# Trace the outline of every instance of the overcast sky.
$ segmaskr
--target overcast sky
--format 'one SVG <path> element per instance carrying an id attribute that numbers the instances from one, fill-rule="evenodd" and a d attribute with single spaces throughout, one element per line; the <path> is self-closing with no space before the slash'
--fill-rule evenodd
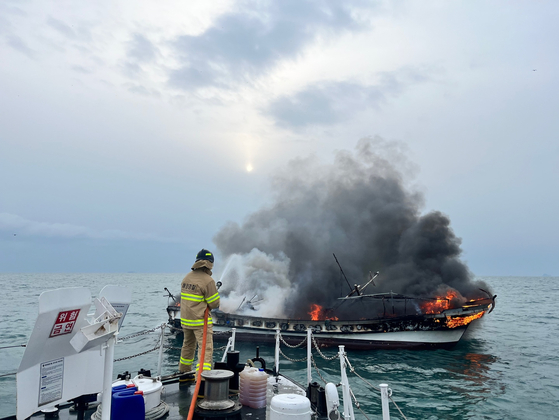
<path id="1" fill-rule="evenodd" d="M 269 177 L 293 159 L 313 155 L 327 163 L 337 150 L 354 150 L 359 138 L 376 136 L 407 145 L 408 159 L 417 165 L 414 185 L 425 194 L 424 211 L 439 210 L 450 217 L 455 234 L 462 239 L 463 258 L 476 275 L 559 275 L 559 194 L 559 114 L 559 3 L 555 1 L 286 1 L 94 1 L 0 1 L 0 272 L 185 272 L 200 247 L 213 248 L 212 238 L 227 221 L 240 221 L 269 202 Z"/>

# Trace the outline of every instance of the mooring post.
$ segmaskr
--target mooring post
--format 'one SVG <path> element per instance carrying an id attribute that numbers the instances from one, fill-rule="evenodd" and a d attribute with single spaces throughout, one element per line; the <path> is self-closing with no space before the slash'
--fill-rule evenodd
<path id="1" fill-rule="evenodd" d="M 381 392 L 381 398 L 382 408 L 383 420 L 390 420 L 389 407 L 389 393 L 388 384 L 381 384 L 379 385 Z"/>

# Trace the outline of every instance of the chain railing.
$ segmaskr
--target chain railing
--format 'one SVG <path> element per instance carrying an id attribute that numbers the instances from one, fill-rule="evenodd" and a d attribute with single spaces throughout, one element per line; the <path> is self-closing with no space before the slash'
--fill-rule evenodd
<path id="1" fill-rule="evenodd" d="M 312 342 L 319 355 L 325 360 L 330 361 L 334 360 L 338 358 L 338 354 L 336 353 L 334 356 L 330 357 L 325 356 L 321 351 L 315 339 L 314 333 L 313 335 L 311 332 L 311 336 Z"/>
<path id="2" fill-rule="evenodd" d="M 154 332 L 164 327 L 173 330 L 182 332 L 182 328 L 177 328 L 172 326 L 168 324 L 162 324 L 150 329 L 137 332 L 123 337 L 118 339 L 118 342 L 120 342 L 134 338 L 140 337 Z M 158 350 L 161 346 L 159 343 L 158 345 L 151 349 L 132 355 L 116 359 L 114 359 L 114 362 L 117 362 L 130 359 L 144 355 L 152 352 Z M 166 349 L 173 350 L 181 350 L 183 347 L 179 347 L 167 345 L 163 345 L 162 347 Z M 229 331 L 214 331 L 214 335 L 229 334 Z M 225 350 L 227 346 L 224 346 L 213 349 L 217 351 Z"/>
<path id="3" fill-rule="evenodd" d="M 297 348 L 302 346 L 307 341 L 307 337 L 306 337 L 299 343 L 295 345 L 291 345 L 286 342 L 281 334 L 281 332 L 279 336 L 281 341 L 285 346 L 286 346 L 290 348 Z"/>
<path id="4" fill-rule="evenodd" d="M 371 420 L 369 418 L 363 410 L 360 405 L 360 404 L 354 394 L 353 390 L 350 387 L 349 392 L 350 390 L 350 394 L 353 400 L 353 402 L 356 408 L 360 410 L 360 411 L 367 420 Z"/>
<path id="5" fill-rule="evenodd" d="M 167 345 L 163 345 L 163 348 L 173 350 L 181 350 L 182 348 L 183 347 L 178 347 Z"/>
<path id="6" fill-rule="evenodd" d="M 131 334 L 127 336 L 121 337 L 118 338 L 117 342 L 119 342 L 138 337 L 157 331 L 157 330 L 162 328 L 164 324 L 163 324 L 148 330 L 145 330 Z"/>
<path id="7" fill-rule="evenodd" d="M 118 338 L 117 342 L 119 343 L 130 339 L 140 337 L 154 332 L 158 330 L 168 326 L 164 323 L 162 324 L 150 329 L 141 331 L 125 336 L 121 338 Z M 118 362 L 131 359 L 137 357 L 147 354 L 160 349 L 163 345 L 159 342 L 156 346 L 148 350 L 135 354 L 127 356 L 120 358 L 114 359 L 113 362 Z M 170 346 L 163 346 L 164 348 L 167 347 L 173 348 Z"/>
<path id="8" fill-rule="evenodd" d="M 341 356 L 337 353 L 331 357 L 326 356 L 321 350 L 314 335 L 311 330 L 310 337 L 311 335 L 312 345 L 321 358 L 327 361 L 333 361 Z M 351 372 L 367 384 L 371 388 L 380 392 L 380 388 L 375 386 L 368 381 L 356 372 L 355 369 L 345 354 L 343 355 L 344 359 Z M 357 409 L 361 412 L 363 416 L 369 420 L 369 418 L 363 410 L 353 391 L 349 387 L 350 398 Z M 322 375 L 320 370 L 317 365 L 314 355 L 310 355 L 312 365 L 320 379 L 325 384 L 329 383 Z M 307 340 L 306 336 L 298 345 L 289 345 L 282 336 L 280 332 L 278 331 L 280 342 L 290 348 L 296 348 L 302 346 Z M 307 356 L 299 359 L 292 358 L 288 356 L 279 348 L 279 354 L 291 362 L 300 362 L 307 361 Z M 387 397 L 390 399 L 404 420 L 408 420 L 392 397 L 391 389 Z"/>
<path id="9" fill-rule="evenodd" d="M 315 357 L 311 357 L 311 361 L 314 368 L 320 378 L 324 384 L 325 384 L 329 383 L 327 381 L 322 375 L 318 367 L 314 358 Z"/>
<path id="10" fill-rule="evenodd" d="M 120 361 L 127 360 L 144 355 L 154 351 L 159 350 L 160 346 L 161 345 L 158 345 L 153 348 L 149 350 L 143 352 L 128 356 L 122 357 L 123 358 L 114 359 L 114 362 L 118 362 Z"/>
<path id="11" fill-rule="evenodd" d="M 279 351 L 282 356 L 286 359 L 292 362 L 303 362 L 307 360 L 307 359 L 306 355 L 304 358 L 299 359 L 295 359 L 291 358 L 284 353 L 283 352 L 280 347 Z"/>

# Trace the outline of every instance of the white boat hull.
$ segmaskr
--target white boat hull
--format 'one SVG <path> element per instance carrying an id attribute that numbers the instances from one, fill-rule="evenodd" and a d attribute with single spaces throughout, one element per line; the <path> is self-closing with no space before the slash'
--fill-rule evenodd
<path id="1" fill-rule="evenodd" d="M 457 344 L 466 331 L 467 326 L 452 329 L 429 331 L 406 331 L 384 332 L 340 333 L 313 333 L 318 345 L 325 347 L 343 344 L 349 349 L 401 348 L 449 347 Z M 275 341 L 275 332 L 263 330 L 236 327 L 236 339 L 240 341 L 254 341 L 271 342 Z M 291 344 L 298 344 L 306 338 L 306 334 L 283 331 L 281 333 L 284 340 Z M 214 326 L 214 330 L 222 333 L 215 336 L 217 338 L 230 336 L 231 328 L 220 326 Z"/>

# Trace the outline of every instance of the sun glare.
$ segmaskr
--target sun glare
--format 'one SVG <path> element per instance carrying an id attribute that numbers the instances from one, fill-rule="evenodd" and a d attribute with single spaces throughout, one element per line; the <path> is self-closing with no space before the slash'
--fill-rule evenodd
<path id="1" fill-rule="evenodd" d="M 251 172 L 253 171 L 253 166 L 249 163 L 248 165 L 247 163 L 246 170 L 246 171 L 250 173 Z"/>

